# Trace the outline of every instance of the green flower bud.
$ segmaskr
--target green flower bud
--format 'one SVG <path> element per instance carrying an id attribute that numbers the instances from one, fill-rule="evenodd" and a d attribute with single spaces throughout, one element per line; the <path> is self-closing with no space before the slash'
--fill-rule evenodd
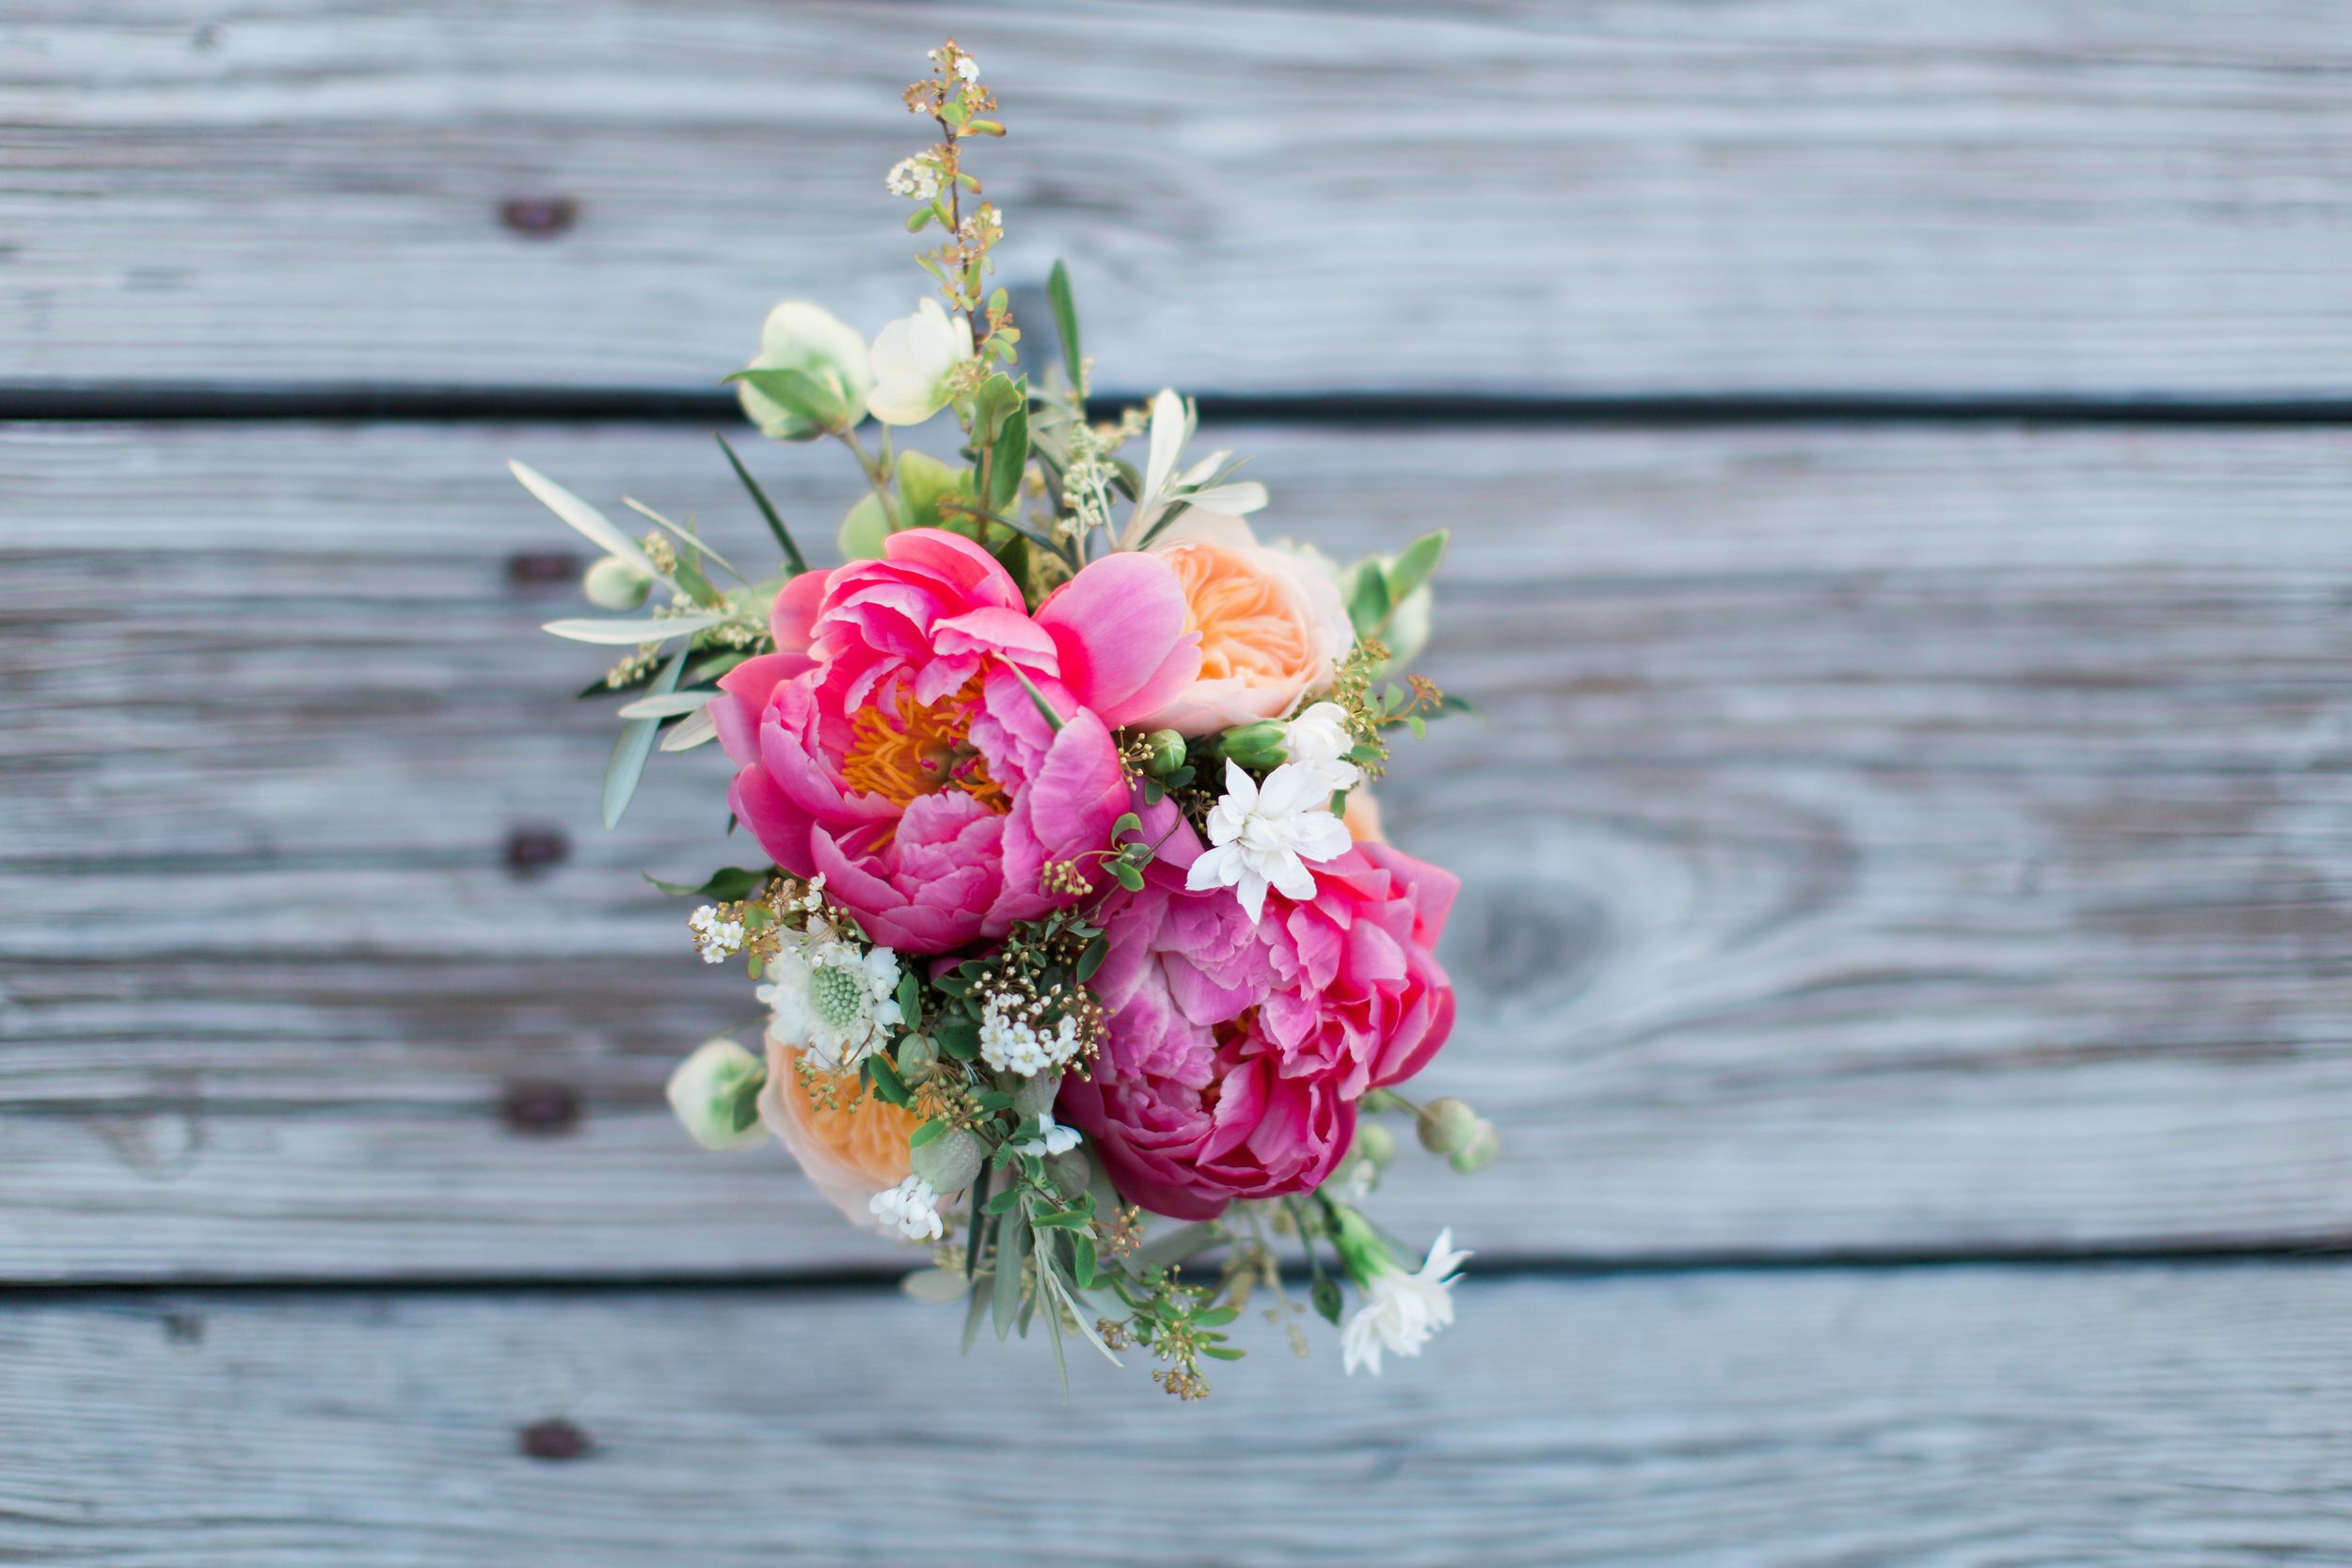
<path id="1" fill-rule="evenodd" d="M 645 601 L 651 586 L 651 579 L 628 562 L 613 556 L 606 556 L 592 563 L 583 577 L 582 587 L 584 595 L 592 605 L 604 610 L 621 611 L 636 609 Z"/>
<path id="2" fill-rule="evenodd" d="M 1174 771 L 1184 765 L 1187 753 L 1187 739 L 1174 729 L 1161 729 L 1151 733 L 1145 739 L 1151 751 L 1145 765 L 1147 772 L 1156 778 Z"/>
<path id="3" fill-rule="evenodd" d="M 1394 1257 L 1361 1213 L 1343 1203 L 1331 1203 L 1331 1240 L 1348 1276 L 1359 1286 L 1368 1285 L 1373 1279 L 1396 1268 Z"/>
<path id="4" fill-rule="evenodd" d="M 1394 1134 L 1384 1125 L 1375 1121 L 1362 1120 L 1358 1123 L 1353 1148 L 1358 1154 L 1372 1161 L 1375 1166 L 1385 1167 L 1392 1161 L 1397 1151 L 1397 1144 Z"/>
<path id="5" fill-rule="evenodd" d="M 1481 1119 L 1476 1124 L 1476 1132 L 1467 1147 L 1450 1156 L 1449 1162 L 1454 1170 L 1463 1174 L 1471 1174 L 1486 1167 L 1499 1155 L 1501 1147 L 1498 1133 L 1490 1122 Z"/>
<path id="6" fill-rule="evenodd" d="M 745 415 L 770 437 L 790 441 L 809 440 L 826 432 L 850 429 L 863 419 L 872 383 L 866 341 L 854 330 L 818 306 L 790 300 L 774 308 L 763 324 L 760 351 L 738 381 L 738 395 Z"/>
<path id="7" fill-rule="evenodd" d="M 715 1037 L 693 1052 L 672 1072 L 666 1086 L 667 1101 L 691 1138 L 704 1148 L 718 1151 L 742 1147 L 764 1138 L 765 1131 L 752 1107 L 766 1077 L 765 1064 L 732 1039 Z"/>
<path id="8" fill-rule="evenodd" d="M 987 1151 L 979 1137 L 965 1130 L 951 1128 L 911 1150 L 912 1173 L 929 1182 L 942 1198 L 969 1187 L 979 1172 Z"/>
<path id="9" fill-rule="evenodd" d="M 1285 759 L 1283 725 L 1274 721 L 1262 721 L 1226 731 L 1217 738 L 1216 749 L 1218 754 L 1240 763 L 1245 768 L 1266 769 L 1279 765 Z"/>
<path id="10" fill-rule="evenodd" d="M 1465 1101 L 1453 1098 L 1442 1098 L 1429 1102 L 1422 1108 L 1417 1129 L 1422 1146 L 1432 1153 L 1454 1154 L 1467 1149 L 1477 1134 L 1479 1120 L 1473 1109 Z"/>
<path id="11" fill-rule="evenodd" d="M 930 1077 L 938 1060 L 938 1050 L 927 1036 L 916 1035 L 906 1037 L 898 1047 L 895 1058 L 901 1079 L 909 1085 L 921 1084 Z"/>

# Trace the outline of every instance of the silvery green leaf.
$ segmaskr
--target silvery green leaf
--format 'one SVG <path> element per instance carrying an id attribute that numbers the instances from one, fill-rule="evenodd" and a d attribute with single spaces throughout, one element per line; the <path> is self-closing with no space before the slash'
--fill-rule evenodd
<path id="1" fill-rule="evenodd" d="M 991 1305 L 993 1325 L 1000 1341 L 1009 1336 L 1023 1301 L 1022 1274 L 1029 1248 L 1030 1235 L 1025 1209 L 1017 1203 L 999 1219 Z"/>
<path id="2" fill-rule="evenodd" d="M 1103 1339 L 1093 1325 L 1097 1320 L 1114 1320 L 1120 1314 L 1107 1303 L 1095 1300 L 1060 1277 L 1057 1272 L 1049 1281 L 1050 1288 L 1070 1308 L 1071 1316 L 1076 1321 L 1085 1336 L 1115 1368 L 1124 1366 Z"/>
<path id="3" fill-rule="evenodd" d="M 1440 562 L 1450 536 L 1449 531 L 1440 530 L 1415 539 L 1384 571 L 1391 603 L 1401 603 L 1429 579 Z"/>
<path id="4" fill-rule="evenodd" d="M 1238 515 L 1243 515 L 1266 507 L 1269 499 L 1265 486 L 1254 481 L 1246 481 L 1198 491 L 1182 498 L 1199 510 Z"/>
<path id="5" fill-rule="evenodd" d="M 1213 453 L 1188 468 L 1175 479 L 1172 488 L 1178 491 L 1187 490 L 1203 484 L 1232 454 L 1231 450 L 1222 450 Z"/>
<path id="6" fill-rule="evenodd" d="M 627 722 L 618 737 L 604 778 L 601 802 L 603 822 L 608 832 L 616 826 L 632 796 L 653 746 L 660 721 L 642 718 Z M 653 684 L 652 694 L 661 694 L 674 690 L 687 660 L 685 652 L 675 656 Z"/>
<path id="7" fill-rule="evenodd" d="M 670 578 L 660 571 L 638 543 L 610 521 L 599 510 L 522 463 L 510 460 L 509 469 L 521 483 L 567 524 L 607 552 L 628 562 L 648 577 L 668 582 Z"/>
<path id="8" fill-rule="evenodd" d="M 1133 1253 L 1127 1261 L 1130 1272 L 1139 1272 L 1153 1266 L 1167 1267 L 1183 1261 L 1219 1243 L 1224 1238 L 1223 1228 L 1212 1222 L 1198 1222 L 1186 1225 L 1153 1239 Z"/>
<path id="9" fill-rule="evenodd" d="M 721 693 L 713 688 L 696 691 L 639 698 L 616 710 L 618 717 L 627 720 L 673 718 L 698 711 Z"/>
<path id="10" fill-rule="evenodd" d="M 717 731 L 708 708 L 705 706 L 673 728 L 661 740 L 660 750 L 665 752 L 682 752 L 716 738 Z"/>
<path id="11" fill-rule="evenodd" d="M 715 626 L 734 618 L 732 614 L 707 612 L 625 620 L 568 619 L 546 623 L 541 629 L 557 636 L 584 642 L 608 645 L 632 645 L 662 641 Z"/>
<path id="12" fill-rule="evenodd" d="M 902 1277 L 901 1288 L 906 1294 L 919 1301 L 936 1305 L 945 1305 L 962 1300 L 970 1289 L 970 1282 L 956 1271 L 932 1267 L 914 1271 Z"/>

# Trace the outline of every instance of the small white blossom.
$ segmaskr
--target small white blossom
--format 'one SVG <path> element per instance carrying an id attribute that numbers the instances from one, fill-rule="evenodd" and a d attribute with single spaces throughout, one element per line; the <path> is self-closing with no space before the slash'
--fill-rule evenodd
<path id="1" fill-rule="evenodd" d="M 938 1211 L 938 1196 L 930 1183 L 918 1176 L 910 1176 L 895 1187 L 874 1195 L 868 1206 L 886 1233 L 895 1232 L 913 1242 L 938 1240 L 944 1234 L 944 1222 Z"/>
<path id="2" fill-rule="evenodd" d="M 962 315 L 950 317 L 936 299 L 925 298 L 914 314 L 893 321 L 873 340 L 867 359 L 872 382 L 866 403 L 874 419 L 895 426 L 923 423 L 947 404 L 953 373 L 975 355 L 971 325 Z"/>
<path id="3" fill-rule="evenodd" d="M 891 168 L 886 178 L 886 185 L 891 194 L 929 202 L 938 196 L 941 184 L 937 169 L 927 160 L 919 155 L 901 160 Z"/>
<path id="4" fill-rule="evenodd" d="M 1078 1145 L 1082 1135 L 1076 1129 L 1057 1123 L 1049 1111 L 1040 1113 L 1041 1136 L 1014 1146 L 1017 1153 L 1041 1157 L 1051 1157 L 1066 1152 Z"/>
<path id="5" fill-rule="evenodd" d="M 957 59 L 954 71 L 960 79 L 968 84 L 977 82 L 979 74 L 976 59 L 968 54 L 961 54 Z"/>
<path id="6" fill-rule="evenodd" d="M 1065 1015 L 1054 1029 L 1043 1030 L 1005 1011 L 1000 1002 L 992 998 L 984 1011 L 978 1036 L 982 1058 L 991 1069 L 1028 1077 L 1065 1065 L 1077 1055 L 1081 1048 L 1075 1019 Z"/>
<path id="7" fill-rule="evenodd" d="M 741 948 L 744 929 L 739 921 L 720 920 L 716 907 L 707 905 L 698 909 L 690 916 L 688 924 L 704 962 L 714 964 L 723 961 Z"/>
<path id="8" fill-rule="evenodd" d="M 1357 742 L 1348 726 L 1346 710 L 1337 703 L 1327 701 L 1313 704 L 1283 725 L 1284 752 L 1289 762 L 1309 768 L 1324 782 L 1327 794 L 1353 788 L 1362 780 L 1361 768 L 1348 754 Z"/>
<path id="9" fill-rule="evenodd" d="M 1349 1375 L 1363 1367 L 1375 1376 L 1381 1374 L 1383 1351 L 1415 1357 L 1438 1330 L 1453 1324 L 1454 1311 L 1450 1290 L 1459 1264 L 1471 1254 L 1451 1250 L 1451 1227 L 1438 1234 L 1422 1269 L 1409 1275 L 1391 1264 L 1365 1287 L 1366 1303 L 1350 1317 L 1343 1331 L 1343 1367 Z"/>
<path id="10" fill-rule="evenodd" d="M 855 1067 L 882 1044 L 904 1021 L 896 996 L 901 976 L 898 955 L 886 946 L 864 949 L 841 936 L 824 916 L 811 913 L 802 932 L 784 931 L 777 955 L 765 966 L 769 979 L 754 994 L 773 1011 L 772 1032 L 780 1038 L 804 1048 L 826 1071 L 840 1071 Z"/>
<path id="11" fill-rule="evenodd" d="M 1343 822 L 1329 811 L 1331 789 L 1310 766 L 1288 762 L 1273 769 L 1262 786 L 1229 758 L 1225 793 L 1211 811 L 1207 822 L 1212 846 L 1192 863 L 1185 885 L 1192 892 L 1232 886 L 1253 923 L 1260 919 L 1269 887 L 1296 901 L 1313 898 L 1316 884 L 1305 863 L 1327 861 L 1346 852 L 1352 841 Z"/>

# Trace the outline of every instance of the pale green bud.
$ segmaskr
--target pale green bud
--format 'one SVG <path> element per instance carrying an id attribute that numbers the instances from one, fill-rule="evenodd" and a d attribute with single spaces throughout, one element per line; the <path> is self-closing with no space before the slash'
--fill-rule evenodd
<path id="1" fill-rule="evenodd" d="M 1393 1160 L 1397 1150 L 1396 1137 L 1390 1129 L 1377 1121 L 1362 1120 L 1358 1123 L 1353 1148 L 1358 1154 L 1372 1161 L 1375 1166 L 1385 1167 Z"/>
<path id="2" fill-rule="evenodd" d="M 760 1140 L 766 1133 L 755 1113 L 755 1100 L 766 1075 L 765 1064 L 732 1039 L 715 1038 L 696 1049 L 675 1069 L 666 1085 L 667 1101 L 691 1138 L 704 1148 L 718 1151 L 742 1147 Z"/>
<path id="3" fill-rule="evenodd" d="M 1285 761 L 1283 726 L 1275 721 L 1260 721 L 1225 731 L 1218 738 L 1216 751 L 1221 755 L 1240 763 L 1245 768 L 1268 769 Z"/>
<path id="4" fill-rule="evenodd" d="M 872 383 L 866 342 L 857 332 L 822 309 L 807 302 L 788 301 L 775 307 L 763 323 L 760 350 L 737 386 L 743 413 L 765 434 L 776 439 L 797 441 L 852 427 L 863 419 Z"/>
<path id="5" fill-rule="evenodd" d="M 977 1176 L 985 1158 L 986 1148 L 976 1134 L 961 1129 L 950 1128 L 911 1150 L 912 1173 L 927 1181 L 942 1198 L 969 1186 Z"/>
<path id="6" fill-rule="evenodd" d="M 909 1036 L 898 1047 L 895 1058 L 897 1067 L 902 1080 L 909 1085 L 919 1084 L 930 1077 L 938 1060 L 938 1049 L 926 1036 Z"/>
<path id="7" fill-rule="evenodd" d="M 1468 1148 L 1477 1132 L 1479 1121 L 1474 1110 L 1464 1101 L 1448 1097 L 1430 1101 L 1422 1110 L 1417 1128 L 1422 1146 L 1433 1153 L 1454 1154 Z"/>
<path id="8" fill-rule="evenodd" d="M 1147 772 L 1155 777 L 1161 777 L 1184 766 L 1187 753 L 1186 738 L 1174 729 L 1161 729 L 1152 732 L 1144 738 L 1151 751 L 1145 765 Z"/>
<path id="9" fill-rule="evenodd" d="M 1476 1132 L 1467 1147 L 1450 1156 L 1449 1162 L 1454 1170 L 1463 1174 L 1471 1174 L 1484 1168 L 1499 1155 L 1501 1148 L 1499 1135 L 1490 1122 L 1481 1119 L 1476 1123 Z"/>
<path id="10" fill-rule="evenodd" d="M 651 578 L 630 563 L 615 556 L 605 556 L 591 564 L 584 575 L 582 584 L 583 594 L 590 603 L 599 609 L 621 611 L 636 609 L 645 601 L 651 587 Z"/>

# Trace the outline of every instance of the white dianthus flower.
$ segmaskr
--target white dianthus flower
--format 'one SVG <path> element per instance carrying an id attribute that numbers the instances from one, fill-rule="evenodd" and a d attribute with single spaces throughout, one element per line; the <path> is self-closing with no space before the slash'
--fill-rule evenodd
<path id="1" fill-rule="evenodd" d="M 1328 810 L 1331 791 L 1323 776 L 1303 763 L 1286 763 L 1275 768 L 1261 785 L 1229 758 L 1225 793 L 1209 813 L 1207 824 L 1212 846 L 1194 862 L 1185 880 L 1189 892 L 1232 886 L 1253 924 L 1260 920 L 1268 888 L 1299 901 L 1314 898 L 1316 885 L 1305 863 L 1327 861 L 1347 852 L 1352 841 L 1343 822 Z"/>
<path id="2" fill-rule="evenodd" d="M 984 1011 L 978 1036 L 982 1059 L 993 1069 L 1028 1077 L 1067 1064 L 1079 1053 L 1080 1045 L 1075 1019 L 1065 1015 L 1055 1028 L 1043 1030 L 1006 1012 L 998 1000 L 991 1000 Z"/>
<path id="3" fill-rule="evenodd" d="M 944 1222 L 938 1209 L 938 1196 L 930 1182 L 919 1176 L 910 1176 L 895 1187 L 874 1195 L 868 1206 L 885 1232 L 895 1232 L 914 1242 L 938 1240 L 944 1233 Z"/>
<path id="4" fill-rule="evenodd" d="M 1078 1130 L 1057 1123 L 1049 1111 L 1039 1113 L 1041 1131 L 1038 1137 L 1015 1146 L 1015 1152 L 1045 1158 L 1059 1155 L 1076 1147 L 1082 1136 Z"/>
<path id="5" fill-rule="evenodd" d="M 740 949 L 745 929 L 739 921 L 726 921 L 720 919 L 715 906 L 705 905 L 690 915 L 688 924 L 700 955 L 706 963 L 719 963 Z"/>
<path id="6" fill-rule="evenodd" d="M 1439 1232 L 1422 1269 L 1408 1275 L 1391 1262 L 1364 1287 L 1366 1303 L 1350 1317 L 1343 1331 L 1343 1366 L 1350 1376 L 1360 1367 L 1379 1376 L 1383 1351 L 1415 1357 L 1438 1330 L 1452 1325 L 1454 1313 L 1450 1291 L 1459 1265 L 1470 1254 L 1451 1250 L 1451 1227 Z"/>
<path id="7" fill-rule="evenodd" d="M 1362 778 L 1361 768 L 1348 754 L 1357 742 L 1348 727 L 1346 710 L 1337 703 L 1327 701 L 1311 705 L 1283 725 L 1284 754 L 1288 762 L 1306 768 L 1319 776 L 1328 794 L 1353 788 Z"/>
<path id="8" fill-rule="evenodd" d="M 803 932 L 783 931 L 779 951 L 765 968 L 770 979 L 755 994 L 773 1011 L 771 1029 L 781 1039 L 807 1050 L 819 1066 L 832 1072 L 850 1069 L 883 1044 L 904 1020 L 896 996 L 901 974 L 897 953 L 885 947 L 863 949 L 842 937 L 823 916 L 811 915 Z"/>

